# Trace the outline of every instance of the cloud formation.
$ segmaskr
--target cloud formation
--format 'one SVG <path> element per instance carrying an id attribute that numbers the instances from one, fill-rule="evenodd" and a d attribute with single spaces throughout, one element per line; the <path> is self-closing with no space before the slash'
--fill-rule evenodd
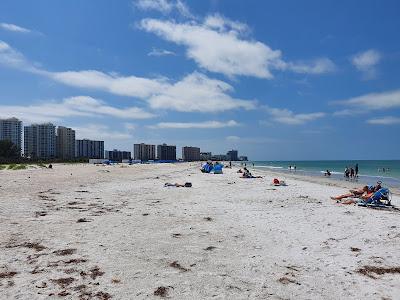
<path id="1" fill-rule="evenodd" d="M 105 140 L 127 140 L 132 139 L 133 134 L 126 130 L 120 130 L 116 131 L 111 129 L 106 125 L 102 124 L 91 123 L 84 126 L 71 126 L 76 132 L 76 138 L 79 139 Z"/>
<path id="2" fill-rule="evenodd" d="M 148 101 L 151 107 L 155 109 L 161 109 L 174 110 L 184 112 L 218 112 L 241 108 L 249 110 L 255 108 L 255 102 L 230 97 L 228 93 L 233 91 L 233 87 L 225 82 L 219 80 L 211 79 L 200 73 L 194 72 L 176 83 L 169 86 L 161 93 L 155 95 L 149 98 Z"/>
<path id="3" fill-rule="evenodd" d="M 382 110 L 395 108 L 400 107 L 400 90 L 392 90 L 394 91 L 389 91 L 378 93 L 371 93 L 360 96 L 338 101 L 333 102 L 333 104 L 337 104 L 346 106 L 351 107 L 356 111 L 363 111 Z M 341 112 L 346 112 L 346 110 Z"/>
<path id="4" fill-rule="evenodd" d="M 376 65 L 380 62 L 381 58 L 381 54 L 376 50 L 372 49 L 366 51 L 358 53 L 351 58 L 352 65 L 353 64 L 356 68 L 356 69 L 363 73 L 364 79 L 372 79 L 376 78 L 377 74 L 377 72 Z"/>
<path id="5" fill-rule="evenodd" d="M 190 18 L 194 17 L 193 16 L 190 12 L 189 8 L 187 7 L 185 3 L 180 0 L 135 0 L 137 1 L 133 1 L 134 6 L 142 10 L 148 11 L 149 10 L 154 10 L 160 12 L 164 14 L 169 14 L 173 11 L 175 10 L 183 16 Z"/>
<path id="6" fill-rule="evenodd" d="M 28 123 L 43 122 L 52 122 L 61 120 L 67 117 L 88 117 L 95 118 L 103 116 L 108 116 L 121 119 L 146 119 L 155 117 L 155 115 L 137 107 L 118 108 L 108 105 L 102 101 L 88 96 L 77 96 L 64 99 L 61 101 L 50 101 L 37 104 L 21 106 L 11 105 L 0 105 L 0 117 L 8 117 L 11 115 L 15 116 Z"/>
<path id="7" fill-rule="evenodd" d="M 1 29 L 13 32 L 22 33 L 31 33 L 31 30 L 28 29 L 23 27 L 18 26 L 14 24 L 6 23 L 0 23 L 0 27 Z"/>
<path id="8" fill-rule="evenodd" d="M 158 57 L 165 56 L 174 56 L 176 55 L 175 52 L 163 49 L 161 49 L 153 48 L 148 54 L 148 56 L 154 56 Z"/>
<path id="9" fill-rule="evenodd" d="M 321 58 L 307 62 L 285 62 L 282 58 L 282 54 L 280 50 L 274 50 L 264 43 L 252 39 L 247 36 L 250 30 L 246 24 L 230 20 L 217 14 L 207 16 L 202 23 L 192 20 L 180 23 L 174 21 L 154 19 L 143 19 L 140 23 L 140 28 L 148 32 L 153 33 L 166 40 L 186 47 L 186 54 L 188 58 L 192 59 L 202 68 L 212 72 L 224 74 L 229 77 L 239 76 L 238 75 L 269 79 L 273 78 L 272 70 L 288 70 L 296 73 L 309 74 L 322 74 L 332 72 L 336 69 L 333 62 L 327 58 Z"/>
<path id="10" fill-rule="evenodd" d="M 324 117 L 326 114 L 322 112 L 308 113 L 296 114 L 292 111 L 287 109 L 272 108 L 272 107 L 265 106 L 265 108 L 267 112 L 271 117 L 273 121 L 283 124 L 290 125 L 300 125 Z"/>
<path id="11" fill-rule="evenodd" d="M 95 70 L 67 71 L 63 72 L 53 72 L 39 68 L 32 64 L 21 54 L 0 40 L 0 64 L 15 68 L 43 76 L 66 85 L 79 88 L 99 90 L 120 96 L 127 96 L 137 98 L 147 102 L 152 109 L 170 110 L 174 110 L 182 112 L 218 112 L 236 109 L 253 109 L 256 102 L 232 97 L 228 94 L 233 91 L 233 87 L 223 81 L 212 79 L 201 73 L 195 72 L 186 76 L 180 80 L 173 82 L 165 78 L 149 78 L 133 76 L 124 76 L 113 73 L 106 73 Z"/>
<path id="12" fill-rule="evenodd" d="M 240 124 L 233 120 L 229 120 L 231 121 L 224 122 L 216 121 L 194 122 L 161 122 L 155 125 L 150 126 L 150 128 L 157 129 L 208 129 L 212 129 L 230 127 L 236 127 L 240 125 Z"/>
<path id="13" fill-rule="evenodd" d="M 398 117 L 389 116 L 385 116 L 385 117 L 371 119 L 367 120 L 367 123 L 374 125 L 391 125 L 400 124 L 400 118 Z"/>

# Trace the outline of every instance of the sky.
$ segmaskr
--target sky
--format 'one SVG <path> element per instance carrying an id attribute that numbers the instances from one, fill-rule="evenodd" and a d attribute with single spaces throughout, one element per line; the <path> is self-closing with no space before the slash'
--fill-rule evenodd
<path id="1" fill-rule="evenodd" d="M 400 2 L 396 0 L 334 1 L 307 0 L 303 1 L 275 0 L 267 1 L 245 0 L 118 0 L 73 0 L 63 1 L 41 0 L 36 1 L 2 0 L 0 4 L 0 118 L 16 116 L 26 124 L 47 122 L 76 129 L 77 138 L 104 140 L 106 149 L 132 150 L 134 143 L 169 144 L 181 146 L 198 146 L 203 151 L 218 154 L 234 149 L 254 160 L 391 159 L 399 159 L 400 137 Z"/>

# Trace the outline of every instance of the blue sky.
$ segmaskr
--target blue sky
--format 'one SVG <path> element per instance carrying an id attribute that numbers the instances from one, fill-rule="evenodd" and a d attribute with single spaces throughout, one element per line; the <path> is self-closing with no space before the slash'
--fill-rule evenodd
<path id="1" fill-rule="evenodd" d="M 400 3 L 396 1 L 292 1 L 220 0 L 186 1 L 182 0 L 60 1 L 43 0 L 35 1 L 4 0 L 0 2 L 0 117 L 18 116 L 25 124 L 48 121 L 76 129 L 78 138 L 104 139 L 108 150 L 114 148 L 132 151 L 133 143 L 142 142 L 200 146 L 202 150 L 223 153 L 233 148 L 255 160 L 346 159 L 399 159 L 400 99 L 400 17 Z"/>

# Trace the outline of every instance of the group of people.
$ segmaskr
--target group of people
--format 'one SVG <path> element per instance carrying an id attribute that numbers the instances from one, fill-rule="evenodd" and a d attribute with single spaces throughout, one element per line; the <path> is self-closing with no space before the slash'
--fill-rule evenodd
<path id="1" fill-rule="evenodd" d="M 344 177 L 347 179 L 354 179 L 358 178 L 358 174 L 359 170 L 358 164 L 357 164 L 353 167 L 355 168 L 351 167 L 350 168 L 346 166 L 344 173 Z"/>

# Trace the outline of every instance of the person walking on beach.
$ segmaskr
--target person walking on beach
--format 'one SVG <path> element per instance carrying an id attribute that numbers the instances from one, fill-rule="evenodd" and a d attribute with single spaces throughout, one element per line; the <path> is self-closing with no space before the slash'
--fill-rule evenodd
<path id="1" fill-rule="evenodd" d="M 348 167 L 346 166 L 344 174 L 344 176 L 347 180 L 349 178 L 349 174 L 350 174 Z"/>
<path id="2" fill-rule="evenodd" d="M 355 177 L 358 178 L 359 168 L 358 163 L 356 163 L 355 168 Z"/>
<path id="3" fill-rule="evenodd" d="M 350 171 L 350 177 L 351 179 L 355 178 L 355 172 L 353 168 L 351 166 Z"/>

